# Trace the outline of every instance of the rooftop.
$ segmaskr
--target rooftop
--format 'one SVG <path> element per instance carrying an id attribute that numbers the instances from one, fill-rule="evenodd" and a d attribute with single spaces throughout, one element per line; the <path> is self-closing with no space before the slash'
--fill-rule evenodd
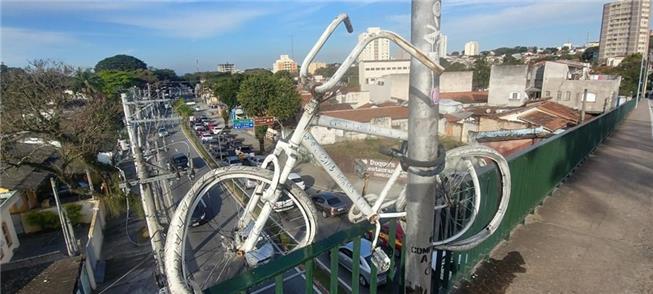
<path id="1" fill-rule="evenodd" d="M 452 92 L 440 93 L 439 96 L 442 99 L 450 99 L 464 104 L 481 103 L 487 103 L 488 99 L 488 91 L 473 91 L 471 92 Z"/>
<path id="2" fill-rule="evenodd" d="M 360 122 L 367 123 L 374 119 L 389 117 L 393 120 L 402 119 L 408 119 L 408 108 L 403 106 L 386 106 L 384 107 L 366 108 L 362 108 L 347 110 L 343 110 L 327 111 L 321 112 L 321 114 L 332 117 Z"/>

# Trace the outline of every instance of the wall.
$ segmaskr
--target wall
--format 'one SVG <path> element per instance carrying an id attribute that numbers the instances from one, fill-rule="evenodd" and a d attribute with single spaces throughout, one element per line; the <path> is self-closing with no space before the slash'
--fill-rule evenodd
<path id="1" fill-rule="evenodd" d="M 443 72 L 440 76 L 440 92 L 468 92 L 472 91 L 473 71 L 457 71 L 455 72 Z"/>
<path id="2" fill-rule="evenodd" d="M 353 108 L 357 108 L 359 106 L 366 104 L 370 102 L 370 92 L 364 91 L 366 92 L 350 92 L 336 96 L 336 100 L 340 103 L 344 103 L 351 104 Z"/>
<path id="3" fill-rule="evenodd" d="M 318 126 L 311 127 L 311 133 L 320 144 L 327 145 L 345 141 L 363 140 L 369 138 L 373 138 L 374 136 L 352 132 Z M 380 118 L 373 119 L 370 123 L 379 127 L 399 129 L 407 131 L 408 123 L 408 119 L 401 119 L 393 120 L 388 117 Z"/>
<path id="4" fill-rule="evenodd" d="M 528 97 L 525 91 L 527 84 L 527 77 L 528 65 L 493 65 L 491 69 L 490 81 L 489 82 L 488 105 L 495 106 L 520 106 L 526 101 Z M 518 93 L 518 99 L 511 99 L 510 95 L 514 92 Z"/>
<path id="5" fill-rule="evenodd" d="M 504 120 L 496 118 L 486 117 L 479 117 L 479 131 L 492 131 L 499 130 L 516 129 L 520 129 L 527 128 L 528 124 L 523 123 L 519 122 Z"/>
<path id="6" fill-rule="evenodd" d="M 3 202 L 2 208 L 0 212 L 0 228 L 2 235 L 0 235 L 0 248 L 2 251 L 2 256 L 0 259 L 0 264 L 3 264 L 9 262 L 13 256 L 13 251 L 20 246 L 20 242 L 17 235 L 11 215 L 9 212 L 9 208 L 19 199 L 18 195 L 14 195 Z M 7 235 L 8 239 L 5 238 L 5 234 Z"/>
<path id="7" fill-rule="evenodd" d="M 588 100 L 586 103 L 586 111 L 596 113 L 603 112 L 604 107 L 607 103 L 609 110 L 609 106 L 615 99 L 618 94 L 621 78 L 619 77 L 614 80 L 569 80 L 558 78 L 553 78 L 543 85 L 543 93 L 550 92 L 552 97 L 552 101 L 559 103 L 568 107 L 580 110 L 582 106 L 583 93 L 584 89 L 588 89 L 588 93 L 594 94 L 596 98 L 593 102 Z M 557 96 L 560 91 L 560 97 Z"/>
<path id="8" fill-rule="evenodd" d="M 358 67 L 359 69 L 359 83 L 362 91 L 369 91 L 368 85 L 374 83 L 377 79 L 390 74 L 408 74 L 410 67 L 410 60 L 388 60 L 384 61 L 370 61 L 360 62 Z"/>
<path id="9" fill-rule="evenodd" d="M 104 207 L 101 202 L 95 200 L 92 204 L 92 211 L 93 211 L 89 228 L 88 236 L 88 240 L 85 246 L 85 251 L 86 256 L 85 263 L 85 268 L 88 274 L 89 281 L 91 288 L 96 289 L 95 271 L 97 267 L 97 262 L 101 259 L 101 255 L 104 237 L 103 230 L 106 224 Z"/>

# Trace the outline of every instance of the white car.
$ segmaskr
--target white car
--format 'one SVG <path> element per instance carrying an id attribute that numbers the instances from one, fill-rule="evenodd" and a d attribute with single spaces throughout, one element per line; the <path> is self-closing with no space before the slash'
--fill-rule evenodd
<path id="1" fill-rule="evenodd" d="M 288 179 L 295 183 L 298 186 L 303 190 L 307 189 L 306 188 L 306 186 L 302 178 L 299 174 L 295 173 L 290 173 L 288 177 Z"/>
<path id="2" fill-rule="evenodd" d="M 196 131 L 200 130 L 204 130 L 206 128 L 201 124 L 195 124 L 194 126 L 193 124 L 193 129 Z"/>
<path id="3" fill-rule="evenodd" d="M 214 135 L 215 133 L 216 135 L 221 133 L 223 129 L 219 127 L 215 126 L 217 127 L 213 127 L 211 130 L 211 131 Z"/>
<path id="4" fill-rule="evenodd" d="M 213 135 L 209 134 L 202 134 L 200 138 L 202 142 L 208 142 L 214 140 Z"/>
<path id="5" fill-rule="evenodd" d="M 162 138 L 168 136 L 169 134 L 169 133 L 166 128 L 159 128 L 158 132 L 158 136 Z"/>

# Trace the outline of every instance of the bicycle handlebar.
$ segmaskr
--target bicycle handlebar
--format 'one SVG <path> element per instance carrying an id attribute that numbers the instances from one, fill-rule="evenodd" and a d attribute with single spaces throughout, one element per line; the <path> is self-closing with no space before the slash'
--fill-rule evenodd
<path id="1" fill-rule="evenodd" d="M 374 40 L 382 38 L 393 42 L 432 71 L 439 74 L 443 72 L 444 68 L 432 60 L 427 55 L 400 36 L 390 31 L 382 30 L 378 32 L 367 33 L 364 38 L 360 39 L 354 48 L 338 68 L 332 77 L 323 84 L 318 86 L 314 89 L 316 93 L 325 93 L 333 88 L 355 61 L 369 43 Z M 325 30 L 302 63 L 300 74 L 301 83 L 304 84 L 307 76 L 308 67 L 324 44 L 340 23 L 344 22 L 349 34 L 353 31 L 352 26 L 347 14 L 341 14 L 333 20 Z"/>

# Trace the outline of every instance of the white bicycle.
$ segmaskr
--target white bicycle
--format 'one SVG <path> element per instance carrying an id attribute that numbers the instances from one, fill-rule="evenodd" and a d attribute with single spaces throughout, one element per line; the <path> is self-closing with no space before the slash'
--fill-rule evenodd
<path id="1" fill-rule="evenodd" d="M 314 85 L 307 75 L 308 66 L 338 25 L 343 22 L 350 34 L 353 30 L 347 15 L 341 14 L 331 22 L 302 63 L 300 75 L 301 83 L 312 90 L 314 98 L 307 104 L 294 132 L 288 140 L 279 140 L 272 154 L 266 157 L 261 167 L 232 166 L 215 169 L 199 178 L 181 201 L 170 223 L 165 246 L 164 262 L 170 288 L 173 293 L 187 293 L 193 290 L 185 269 L 184 255 L 188 230 L 194 208 L 209 191 L 220 194 L 220 212 L 215 219 L 222 241 L 216 280 L 221 281 L 234 276 L 246 269 L 270 258 L 270 248 L 282 255 L 313 242 L 317 231 L 316 211 L 308 195 L 288 178 L 297 161 L 299 147 L 303 146 L 315 158 L 353 203 L 348 215 L 351 222 L 368 221 L 376 225 L 375 245 L 380 229 L 381 218 L 405 218 L 405 190 L 394 197 L 388 197 L 389 192 L 406 167 L 409 173 L 425 170 L 406 158 L 405 148 L 383 152 L 401 159 L 402 165 L 398 165 L 379 195 L 361 195 L 310 133 L 310 126 L 320 126 L 404 141 L 409 139 L 406 131 L 382 128 L 373 125 L 324 116 L 318 113 L 320 103 L 334 96 L 338 82 L 368 43 L 379 38 L 390 40 L 434 72 L 441 73 L 444 69 L 397 34 L 389 31 L 370 33 L 360 40 L 331 78 L 322 85 Z M 434 205 L 436 213 L 433 246 L 438 249 L 455 251 L 466 250 L 479 244 L 495 232 L 505 213 L 510 197 L 510 173 L 506 160 L 493 149 L 480 145 L 472 145 L 452 149 L 438 156 L 441 171 L 437 177 L 439 200 Z M 482 201 L 481 188 L 478 176 L 480 172 L 494 172 L 497 176 L 497 199 L 491 205 Z M 491 211 L 489 220 L 484 218 L 482 224 L 474 226 L 482 204 Z M 285 162 L 281 166 L 280 159 L 283 155 Z"/>

